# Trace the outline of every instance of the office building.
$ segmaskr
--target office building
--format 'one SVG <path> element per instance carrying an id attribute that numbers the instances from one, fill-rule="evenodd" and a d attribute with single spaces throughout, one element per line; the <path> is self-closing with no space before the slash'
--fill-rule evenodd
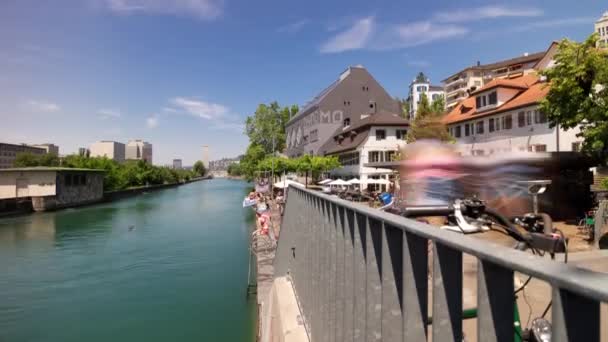
<path id="1" fill-rule="evenodd" d="M 148 164 L 152 164 L 153 160 L 153 149 L 151 144 L 142 140 L 130 140 L 126 146 L 126 153 L 125 158 L 128 160 L 145 160 Z"/>
<path id="2" fill-rule="evenodd" d="M 33 147 L 41 148 L 45 150 L 47 154 L 54 154 L 58 156 L 59 154 L 59 147 L 56 145 L 50 143 L 46 143 L 44 144 L 40 144 L 30 145 Z"/>
<path id="3" fill-rule="evenodd" d="M 91 145 L 89 149 L 91 157 L 106 157 L 110 159 L 114 160 L 120 163 L 124 162 L 125 158 L 125 145 L 119 142 L 111 141 L 99 141 Z"/>
<path id="4" fill-rule="evenodd" d="M 602 47 L 608 47 L 608 11 L 606 11 L 595 23 L 595 32 L 597 32 L 599 36 L 598 46 Z"/>
<path id="5" fill-rule="evenodd" d="M 173 159 L 172 167 L 177 170 L 182 169 L 182 160 L 180 159 Z"/>
<path id="6" fill-rule="evenodd" d="M 205 167 L 205 169 L 209 170 L 209 161 L 210 163 L 209 156 L 209 147 L 208 145 L 204 145 L 202 148 L 202 162 Z"/>
<path id="7" fill-rule="evenodd" d="M 30 146 L 23 144 L 16 144 L 0 143 L 0 169 L 10 168 L 14 167 L 14 162 L 18 154 L 23 153 L 29 153 L 39 155 L 46 154 L 46 149 L 42 148 Z"/>

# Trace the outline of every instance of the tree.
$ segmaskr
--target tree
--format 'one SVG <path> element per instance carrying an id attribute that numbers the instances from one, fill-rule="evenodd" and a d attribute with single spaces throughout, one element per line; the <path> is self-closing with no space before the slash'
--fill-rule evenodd
<path id="1" fill-rule="evenodd" d="M 433 111 L 429 102 L 427 95 L 424 92 L 420 97 L 420 101 L 419 101 L 417 110 L 416 114 L 416 118 L 425 116 L 429 114 L 433 113 Z"/>
<path id="2" fill-rule="evenodd" d="M 60 165 L 60 161 L 59 157 L 55 154 L 49 153 L 39 155 L 27 152 L 25 153 L 18 153 L 14 162 L 14 167 L 33 167 L 40 166 L 55 167 Z"/>
<path id="3" fill-rule="evenodd" d="M 540 110 L 547 114 L 551 127 L 558 125 L 564 129 L 569 129 L 579 126 L 581 131 L 578 136 L 584 138 L 582 151 L 597 158 L 604 163 L 608 156 L 608 51 L 595 48 L 598 41 L 598 34 L 593 34 L 583 42 L 579 43 L 565 39 L 560 42 L 555 57 L 555 66 L 540 72 L 546 77 L 550 85 L 547 96 L 541 101 Z"/>
<path id="4" fill-rule="evenodd" d="M 193 170 L 197 176 L 204 176 L 206 173 L 206 169 L 202 161 L 199 160 L 198 162 L 197 160 L 193 166 Z"/>
<path id="5" fill-rule="evenodd" d="M 261 146 L 266 154 L 271 154 L 273 151 L 282 151 L 286 145 L 286 141 L 285 124 L 289 121 L 290 117 L 298 112 L 298 106 L 294 105 L 290 107 L 282 107 L 275 101 L 268 105 L 264 104 L 260 104 L 253 115 L 246 118 L 245 131 L 249 138 L 251 144 Z M 274 140 L 274 150 L 273 149 L 273 138 Z"/>
<path id="6" fill-rule="evenodd" d="M 432 113 L 444 113 L 445 111 L 445 99 L 443 95 L 439 95 L 436 99 L 432 101 L 430 108 Z"/>
<path id="7" fill-rule="evenodd" d="M 428 79 L 424 73 L 423 72 L 419 72 L 416 77 L 415 82 L 418 83 L 426 83 Z"/>
<path id="8" fill-rule="evenodd" d="M 395 101 L 397 101 L 399 105 L 400 111 L 400 113 L 399 113 L 403 118 L 408 119 L 409 117 L 409 112 L 410 100 L 409 98 L 405 98 L 401 99 L 399 97 L 395 97 Z"/>

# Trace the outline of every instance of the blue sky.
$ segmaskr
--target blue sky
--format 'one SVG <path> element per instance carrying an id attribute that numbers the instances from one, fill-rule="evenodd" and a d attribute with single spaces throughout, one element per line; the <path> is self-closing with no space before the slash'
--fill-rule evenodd
<path id="1" fill-rule="evenodd" d="M 598 1 L 572 0 L 491 2 L 474 0 L 464 1 L 350 1 L 142 0 L 2 0 L 0 11 L 0 141 L 19 143 L 53 142 L 60 145 L 61 153 L 70 153 L 99 139 L 125 140 L 139 138 L 153 142 L 155 163 L 164 164 L 181 157 L 186 165 L 201 158 L 201 145 L 210 145 L 212 159 L 234 156 L 243 152 L 248 142 L 241 123 L 259 104 L 275 100 L 282 104 L 303 104 L 335 79 L 349 65 L 364 64 L 392 96 L 405 97 L 409 83 L 418 71 L 424 71 L 435 83 L 478 60 L 484 63 L 546 49 L 551 41 L 567 37 L 581 41 L 593 31 L 593 23 L 608 7 Z"/>

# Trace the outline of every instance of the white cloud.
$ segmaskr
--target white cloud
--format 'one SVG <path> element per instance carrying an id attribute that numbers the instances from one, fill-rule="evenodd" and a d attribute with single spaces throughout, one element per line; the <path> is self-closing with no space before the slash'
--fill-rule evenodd
<path id="1" fill-rule="evenodd" d="M 580 25 L 587 25 L 595 19 L 591 17 L 575 17 L 573 18 L 553 19 L 551 20 L 537 21 L 526 24 L 518 25 L 511 29 L 512 32 L 522 32 L 529 31 L 540 28 L 554 28 L 567 26 Z"/>
<path id="2" fill-rule="evenodd" d="M 438 12 L 433 16 L 436 21 L 453 23 L 458 22 L 465 22 L 504 17 L 537 17 L 543 15 L 543 11 L 537 8 L 522 8 L 508 7 L 496 5 L 490 5 L 474 8 L 465 8 Z"/>
<path id="3" fill-rule="evenodd" d="M 121 117 L 121 113 L 119 110 L 115 109 L 101 109 L 97 111 L 97 114 L 101 116 L 103 118 L 117 118 Z"/>
<path id="4" fill-rule="evenodd" d="M 223 0 L 103 0 L 108 8 L 114 13 L 125 14 L 136 14 L 140 13 L 149 14 L 163 14 L 174 15 L 193 16 L 202 19 L 208 20 L 216 18 L 222 14 L 223 6 Z"/>
<path id="5" fill-rule="evenodd" d="M 44 112 L 48 113 L 57 112 L 61 109 L 60 106 L 54 103 L 42 101 L 30 100 L 28 101 L 27 102 L 27 106 L 32 110 L 40 112 Z"/>
<path id="6" fill-rule="evenodd" d="M 280 33 L 289 33 L 291 34 L 296 33 L 302 30 L 310 21 L 309 19 L 303 19 L 296 22 L 288 24 L 279 28 L 277 31 Z"/>
<path id="7" fill-rule="evenodd" d="M 465 27 L 454 25 L 440 25 L 427 21 L 420 21 L 407 24 L 397 25 L 393 27 L 383 38 L 378 41 L 376 48 L 381 49 L 390 49 L 410 47 L 430 43 L 435 41 L 462 37 L 470 31 Z"/>
<path id="8" fill-rule="evenodd" d="M 373 33 L 374 29 L 374 17 L 368 17 L 366 18 L 360 19 L 353 24 L 350 28 L 337 34 L 322 45 L 320 51 L 322 53 L 336 53 L 345 51 L 361 49 L 365 47 Z"/>
<path id="9" fill-rule="evenodd" d="M 189 114 L 205 119 L 209 119 L 209 120 L 221 118 L 222 117 L 229 113 L 229 109 L 221 104 L 212 103 L 199 100 L 191 98 L 181 97 L 176 97 L 170 101 L 171 104 L 181 110 Z"/>
<path id="10" fill-rule="evenodd" d="M 149 128 L 155 128 L 158 126 L 159 122 L 158 116 L 154 115 L 147 118 L 146 119 L 146 126 Z"/>
<path id="11" fill-rule="evenodd" d="M 424 60 L 411 60 L 407 62 L 407 65 L 414 67 L 418 67 L 423 68 L 428 67 L 432 64 L 428 61 Z"/>

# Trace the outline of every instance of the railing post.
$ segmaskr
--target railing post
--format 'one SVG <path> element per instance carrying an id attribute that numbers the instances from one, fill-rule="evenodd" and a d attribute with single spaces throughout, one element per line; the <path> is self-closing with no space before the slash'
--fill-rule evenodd
<path id="1" fill-rule="evenodd" d="M 366 341 L 382 341 L 382 332 L 381 328 L 382 324 L 382 262 L 382 223 L 374 219 L 368 217 L 366 221 L 367 230 L 367 234 L 370 238 L 367 241 L 367 258 L 366 262 L 367 286 L 367 313 L 366 326 L 367 334 Z"/>
<path id="2" fill-rule="evenodd" d="M 401 342 L 403 339 L 403 280 L 403 232 L 399 229 L 383 223 L 382 226 L 382 323 L 382 341 L 397 341 Z"/>
<path id="3" fill-rule="evenodd" d="M 355 213 L 354 218 L 355 225 L 354 230 L 354 237 L 354 295 L 355 299 L 354 308 L 355 323 L 354 328 L 354 342 L 366 342 L 366 338 L 367 332 L 366 328 L 367 314 L 367 279 L 366 266 L 367 252 L 366 247 L 368 238 L 367 233 L 367 219 L 363 214 Z"/>
<path id="4" fill-rule="evenodd" d="M 403 254 L 404 262 L 403 260 L 404 308 L 404 335 L 406 341 L 427 341 L 428 294 L 428 240 L 408 232 L 403 232 L 403 243 L 404 249 Z"/>
<path id="5" fill-rule="evenodd" d="M 343 310 L 344 330 L 344 341 L 354 341 L 355 317 L 354 309 L 355 297 L 355 271 L 354 243 L 355 235 L 355 224 L 354 219 L 355 215 L 353 211 L 349 209 L 345 209 L 345 213 L 344 232 L 345 236 L 344 241 L 344 288 L 343 292 L 344 302 Z"/>
<path id="6" fill-rule="evenodd" d="M 513 319 L 514 315 L 514 300 L 513 271 L 486 261 L 478 260 L 478 276 L 477 294 L 478 318 L 477 329 L 479 341 L 487 341 L 491 342 L 496 341 L 513 341 L 515 332 Z"/>
<path id="7" fill-rule="evenodd" d="M 345 234 L 345 207 L 336 207 L 337 215 L 337 225 L 335 230 L 336 260 L 336 295 L 335 318 L 335 336 L 334 341 L 344 341 L 344 322 L 345 282 Z"/>
<path id="8" fill-rule="evenodd" d="M 600 341 L 600 307 L 599 302 L 573 293 L 567 290 L 561 289 L 554 287 L 552 294 L 552 326 L 553 330 L 552 341 L 561 342 L 590 341 Z"/>
<path id="9" fill-rule="evenodd" d="M 436 242 L 434 243 L 433 268 L 433 323 L 432 325 L 434 342 L 445 341 L 462 341 L 462 252 Z"/>

